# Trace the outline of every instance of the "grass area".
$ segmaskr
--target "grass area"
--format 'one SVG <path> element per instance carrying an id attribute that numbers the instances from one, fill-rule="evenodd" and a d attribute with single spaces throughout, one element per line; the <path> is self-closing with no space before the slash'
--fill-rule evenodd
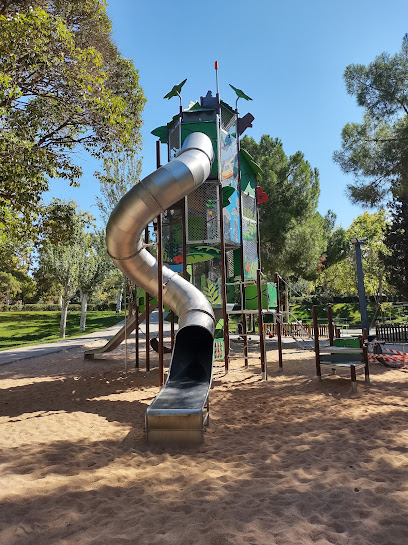
<path id="1" fill-rule="evenodd" d="M 34 312 L 16 312 L 0 312 L 0 350 L 28 345 L 51 342 L 59 340 L 59 331 L 60 313 L 52 311 Z M 123 312 L 120 316 L 111 311 L 91 311 L 87 312 L 86 332 L 79 332 L 80 312 L 73 311 L 68 313 L 67 320 L 66 337 L 75 337 L 79 336 L 109 327 L 124 319 Z"/>
<path id="2" fill-rule="evenodd" d="M 335 323 L 339 325 L 346 324 L 356 327 L 360 327 L 361 319 L 359 305 L 358 303 L 336 303 L 332 305 L 333 319 Z M 396 308 L 390 303 L 383 303 L 383 310 L 385 314 L 386 321 L 406 322 L 407 318 L 404 314 L 402 308 Z M 291 310 L 292 314 L 299 320 L 310 322 L 312 321 L 312 305 L 292 305 Z M 377 312 L 377 305 L 373 302 L 368 302 L 367 307 L 368 320 L 371 325 L 374 318 L 381 319 L 381 314 Z M 318 320 L 322 323 L 327 323 L 327 306 L 318 305 Z"/>

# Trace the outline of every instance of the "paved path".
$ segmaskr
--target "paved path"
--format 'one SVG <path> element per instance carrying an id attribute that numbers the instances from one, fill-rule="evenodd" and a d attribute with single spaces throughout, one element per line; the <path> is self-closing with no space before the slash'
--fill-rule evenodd
<path id="1" fill-rule="evenodd" d="M 14 348 L 2 351 L 0 351 L 0 365 L 4 365 L 12 362 L 44 355 L 82 346 L 93 340 L 104 340 L 108 341 L 111 337 L 115 335 L 122 326 L 124 322 L 123 321 L 104 330 L 94 332 L 79 337 L 71 338 L 53 342 Z"/>

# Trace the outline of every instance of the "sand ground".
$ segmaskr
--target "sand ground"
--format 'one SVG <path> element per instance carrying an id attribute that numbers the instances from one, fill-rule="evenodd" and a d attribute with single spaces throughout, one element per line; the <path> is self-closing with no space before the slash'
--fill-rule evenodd
<path id="1" fill-rule="evenodd" d="M 243 360 L 233 360 L 232 370 L 225 375 L 222 363 L 217 362 L 211 396 L 211 423 L 202 446 L 189 450 L 151 448 L 144 442 L 143 430 L 145 409 L 159 391 L 157 367 L 148 374 L 131 369 L 124 373 L 124 349 L 95 361 L 83 361 L 83 350 L 78 348 L 0 367 L 0 545 L 136 544 L 141 545 L 310 545 L 408 545 L 408 418 L 407 396 L 408 374 L 371 364 L 371 386 L 360 380 L 357 394 L 352 394 L 350 379 L 331 376 L 320 383 L 315 380 L 313 355 L 286 344 L 283 373 L 278 372 L 276 348 L 272 345 L 268 353 L 269 381 L 261 381 L 258 359 L 251 359 L 248 371 L 243 368 Z"/>

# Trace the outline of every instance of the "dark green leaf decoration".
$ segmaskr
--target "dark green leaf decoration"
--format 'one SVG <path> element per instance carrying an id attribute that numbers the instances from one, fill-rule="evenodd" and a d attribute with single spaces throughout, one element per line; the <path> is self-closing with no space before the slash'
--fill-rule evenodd
<path id="1" fill-rule="evenodd" d="M 235 189 L 231 186 L 226 186 L 222 188 L 223 202 L 223 207 L 226 207 L 230 205 L 231 203 L 230 198 L 235 191 Z"/>
<path id="2" fill-rule="evenodd" d="M 248 101 L 251 101 L 252 99 L 252 98 L 245 94 L 242 90 L 237 88 L 230 84 L 229 84 L 230 86 L 235 92 L 238 97 L 238 98 L 242 98 Z"/>
<path id="3" fill-rule="evenodd" d="M 173 86 L 172 90 L 163 97 L 165 100 L 165 98 L 169 99 L 175 96 L 180 96 L 180 93 L 182 88 L 186 82 L 187 80 L 187 78 L 180 83 L 180 84 Z"/>

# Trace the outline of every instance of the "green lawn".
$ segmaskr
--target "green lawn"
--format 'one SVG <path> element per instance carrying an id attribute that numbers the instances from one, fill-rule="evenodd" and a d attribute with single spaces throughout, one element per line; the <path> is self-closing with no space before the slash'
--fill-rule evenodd
<path id="1" fill-rule="evenodd" d="M 346 324 L 356 327 L 360 327 L 361 317 L 358 303 L 336 303 L 332 305 L 333 319 L 335 323 L 339 325 Z M 312 322 L 312 304 L 307 305 L 295 305 L 291 306 L 291 313 L 299 320 L 307 322 Z M 401 308 L 393 308 L 392 303 L 383 303 L 383 309 L 385 313 L 385 317 L 387 321 L 394 320 L 398 322 L 406 322 L 406 318 Z M 369 323 L 373 323 L 373 318 L 380 319 L 382 314 L 377 312 L 377 305 L 373 302 L 367 302 L 367 311 Z M 327 323 L 327 306 L 318 305 L 318 318 L 320 323 Z"/>
<path id="2" fill-rule="evenodd" d="M 16 312 L 12 311 L 10 312 L 0 312 L 0 350 L 16 347 L 54 341 L 59 340 L 59 329 L 60 313 L 52 311 L 34 312 Z M 120 316 L 111 311 L 91 311 L 87 312 L 86 332 L 79 332 L 80 312 L 74 311 L 68 313 L 66 332 L 66 337 L 75 337 L 79 336 L 109 327 L 124 319 L 123 312 Z"/>

